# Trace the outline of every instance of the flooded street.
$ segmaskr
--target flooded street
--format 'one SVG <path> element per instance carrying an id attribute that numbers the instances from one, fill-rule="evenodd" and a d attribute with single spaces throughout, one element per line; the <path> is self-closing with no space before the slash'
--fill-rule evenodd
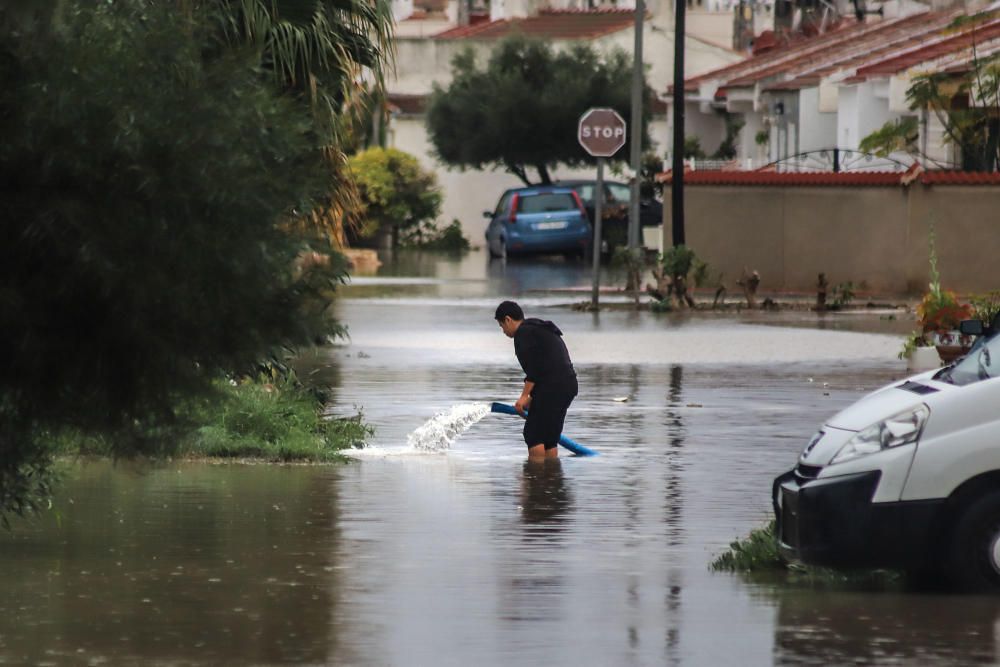
<path id="1" fill-rule="evenodd" d="M 661 665 L 994 664 L 1000 660 L 1000 599 L 791 583 L 709 571 L 708 565 L 730 542 L 769 521 L 771 479 L 788 469 L 823 420 L 876 387 L 907 374 L 896 355 L 912 322 L 888 319 L 885 314 L 740 313 L 737 309 L 694 316 L 608 310 L 594 315 L 564 306 L 587 298 L 590 277 L 585 267 L 557 260 L 500 264 L 474 252 L 459 261 L 433 256 L 407 257 L 345 287 L 337 307 L 351 341 L 308 354 L 299 372 L 333 388 L 331 414 L 363 414 L 377 430 L 370 446 L 341 466 L 259 466 L 171 463 L 155 466 L 70 464 L 52 512 L 0 536 L 0 664 Z M 528 316 L 554 320 L 561 328 L 580 377 L 580 392 L 567 417 L 565 434 L 601 454 L 593 459 L 563 455 L 557 463 L 529 464 L 517 417 L 489 414 L 443 451 L 426 452 L 407 445 L 407 436 L 436 414 L 461 404 L 515 401 L 523 380 L 509 341 L 491 318 L 500 298 L 517 298 Z"/>

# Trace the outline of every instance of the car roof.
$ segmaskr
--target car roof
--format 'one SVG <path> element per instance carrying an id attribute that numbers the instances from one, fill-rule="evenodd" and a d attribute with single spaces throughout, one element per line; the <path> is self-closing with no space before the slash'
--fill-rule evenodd
<path id="1" fill-rule="evenodd" d="M 575 187 L 583 185 L 596 185 L 596 179 L 573 179 L 571 180 L 561 180 L 556 182 L 556 184 L 568 187 Z M 627 184 L 616 181 L 606 179 L 603 181 L 605 185 L 620 185 L 625 186 Z"/>
<path id="2" fill-rule="evenodd" d="M 518 188 L 507 189 L 504 194 L 514 193 L 518 194 L 529 195 L 556 193 L 570 194 L 573 190 L 570 186 L 562 184 L 542 185 Z"/>

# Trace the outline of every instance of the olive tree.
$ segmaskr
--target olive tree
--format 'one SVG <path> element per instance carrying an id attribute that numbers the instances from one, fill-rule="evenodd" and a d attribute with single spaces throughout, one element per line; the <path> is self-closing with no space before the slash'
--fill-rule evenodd
<path id="1" fill-rule="evenodd" d="M 556 50 L 544 42 L 515 36 L 502 41 L 495 47 L 483 69 L 478 65 L 473 51 L 467 50 L 457 55 L 452 62 L 453 81 L 446 87 L 435 85 L 427 109 L 427 127 L 436 153 L 445 164 L 464 169 L 500 168 L 514 174 L 527 185 L 533 184 L 528 169 L 535 169 L 539 183 L 551 182 L 550 170 L 559 164 L 578 166 L 592 163 L 593 159 L 578 145 L 577 132 L 579 117 L 591 107 L 611 107 L 625 118 L 630 118 L 631 102 L 632 58 L 622 50 L 602 55 L 588 45 L 574 45 L 565 50 Z M 649 146 L 648 125 L 650 116 L 648 103 L 643 105 L 642 137 L 644 145 Z M 653 100 L 653 91 L 646 85 L 645 98 Z M 619 152 L 618 159 L 626 159 L 626 152 Z"/>

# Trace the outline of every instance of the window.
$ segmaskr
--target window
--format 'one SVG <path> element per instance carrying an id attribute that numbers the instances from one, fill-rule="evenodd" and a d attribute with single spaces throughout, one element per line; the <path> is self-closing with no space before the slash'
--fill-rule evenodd
<path id="1" fill-rule="evenodd" d="M 630 201 L 630 192 L 628 187 L 620 184 L 611 184 L 608 186 L 609 194 L 609 200 L 621 203 Z"/>
<path id="2" fill-rule="evenodd" d="M 574 188 L 582 200 L 588 204 L 592 204 L 594 200 L 594 192 L 595 188 L 594 185 L 581 185 Z"/>
<path id="3" fill-rule="evenodd" d="M 494 216 L 498 216 L 505 212 L 508 208 L 513 193 L 507 192 L 501 198 L 498 204 L 494 213 Z"/>
<path id="4" fill-rule="evenodd" d="M 575 210 L 577 209 L 573 196 L 569 193 L 546 193 L 534 195 L 522 195 L 518 201 L 518 213 L 541 213 L 545 212 Z"/>

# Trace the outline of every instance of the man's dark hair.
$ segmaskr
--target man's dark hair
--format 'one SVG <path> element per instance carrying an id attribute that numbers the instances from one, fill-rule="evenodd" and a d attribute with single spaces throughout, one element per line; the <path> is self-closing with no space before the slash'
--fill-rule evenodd
<path id="1" fill-rule="evenodd" d="M 524 320 L 524 314 L 521 308 L 516 302 L 510 301 L 504 301 L 496 308 L 495 318 L 498 322 L 502 321 L 509 315 L 513 320 L 518 321 Z"/>

